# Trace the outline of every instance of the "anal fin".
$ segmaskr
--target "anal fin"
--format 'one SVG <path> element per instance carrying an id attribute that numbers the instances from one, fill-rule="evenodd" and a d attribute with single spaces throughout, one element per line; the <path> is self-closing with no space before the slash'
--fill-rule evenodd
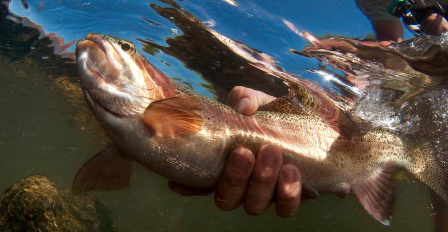
<path id="1" fill-rule="evenodd" d="M 119 150 L 113 146 L 107 148 L 88 161 L 78 172 L 74 180 L 72 191 L 75 194 L 79 194 L 88 191 L 98 190 L 100 191 L 122 189 L 129 185 L 132 168 L 132 159 L 121 154 Z"/>
<path id="2" fill-rule="evenodd" d="M 365 210 L 374 218 L 383 224 L 389 226 L 392 218 L 392 212 L 395 201 L 394 192 L 395 189 L 393 176 L 394 170 L 392 165 L 386 164 L 386 167 L 373 174 L 371 177 L 364 181 L 356 184 L 352 186 L 352 190 Z"/>

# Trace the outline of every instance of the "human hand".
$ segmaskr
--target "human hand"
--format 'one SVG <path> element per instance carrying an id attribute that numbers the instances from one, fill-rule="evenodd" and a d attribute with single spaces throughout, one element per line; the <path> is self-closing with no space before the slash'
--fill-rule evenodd
<path id="1" fill-rule="evenodd" d="M 299 206 L 302 187 L 302 180 L 299 170 L 294 165 L 283 165 L 283 157 L 280 150 L 276 147 L 272 145 L 267 145 L 262 147 L 258 153 L 257 158 L 249 149 L 242 147 L 236 148 L 230 155 L 221 179 L 216 188 L 215 197 L 215 203 L 221 210 L 228 211 L 232 210 L 243 204 L 245 211 L 251 215 L 260 215 L 266 211 L 272 201 L 276 201 L 276 210 L 278 215 L 282 217 L 290 217 L 296 212 Z M 229 102 L 237 111 L 243 114 L 250 115 L 256 112 L 259 107 L 266 104 L 276 98 L 256 90 L 243 87 L 235 87 L 229 95 Z M 214 188 L 201 189 L 197 189 L 170 182 L 170 189 L 183 195 L 206 195 L 212 192 Z"/>

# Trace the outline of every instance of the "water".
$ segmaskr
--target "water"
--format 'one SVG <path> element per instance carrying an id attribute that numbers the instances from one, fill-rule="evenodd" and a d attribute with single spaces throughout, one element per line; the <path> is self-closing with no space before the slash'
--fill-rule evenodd
<path id="1" fill-rule="evenodd" d="M 2 19 L 0 65 L 1 74 L 0 83 L 0 171 L 0 190 L 4 190 L 13 183 L 32 174 L 44 174 L 61 189 L 70 189 L 75 174 L 84 163 L 111 143 L 84 102 L 73 60 L 74 42 L 91 32 L 104 33 L 132 41 L 147 59 L 163 72 L 200 93 L 224 101 L 227 93 L 235 85 L 252 86 L 279 97 L 287 91 L 282 82 L 230 55 L 230 50 L 196 35 L 203 28 L 188 24 L 188 17 L 182 18 L 172 5 L 157 1 L 146 2 L 110 1 L 85 2 L 73 1 L 28 1 L 28 11 L 17 1 L 12 1 L 9 6 L 12 14 Z M 289 49 L 302 50 L 308 43 L 291 29 L 291 24 L 300 31 L 307 30 L 316 35 L 335 34 L 351 37 L 363 37 L 370 31 L 368 22 L 351 1 L 329 1 L 290 3 L 286 1 L 243 1 L 234 6 L 225 1 L 183 1 L 176 2 L 188 12 L 225 37 L 259 50 L 275 58 L 282 70 L 268 62 L 260 65 L 274 72 L 284 72 L 315 81 L 323 88 L 343 98 L 359 100 L 360 104 L 354 106 L 349 100 L 341 101 L 345 107 L 354 107 L 359 117 L 375 122 L 374 126 L 388 126 L 380 123 L 391 119 L 395 128 L 397 117 L 404 122 L 402 130 L 412 134 L 421 131 L 419 127 L 430 128 L 435 125 L 419 123 L 425 121 L 434 121 L 439 130 L 434 132 L 443 138 L 447 110 L 436 106 L 445 105 L 446 93 L 442 91 L 425 95 L 419 100 L 409 102 L 400 113 L 388 111 L 394 99 L 378 97 L 384 94 L 377 83 L 368 83 L 372 90 L 367 89 L 349 91 L 334 81 L 326 81 L 319 73 L 306 70 L 322 70 L 318 61 L 291 53 Z M 248 216 L 241 207 L 231 212 L 223 212 L 214 206 L 213 197 L 183 197 L 170 191 L 165 179 L 134 163 L 134 170 L 130 187 L 124 190 L 94 193 L 112 213 L 115 229 L 122 231 L 244 231 L 432 231 L 433 225 L 431 203 L 427 188 L 409 177 L 398 181 L 397 202 L 391 227 L 385 227 L 370 217 L 352 195 L 343 200 L 333 196 L 323 196 L 313 201 L 304 202 L 296 215 L 288 219 L 279 218 L 272 207 L 261 217 Z M 373 65 L 357 70 L 358 74 L 373 72 L 382 66 Z M 415 109 L 427 104 L 432 114 L 415 114 Z M 329 68 L 333 74 L 343 76 L 343 72 Z M 445 151 L 442 140 L 437 149 Z"/>

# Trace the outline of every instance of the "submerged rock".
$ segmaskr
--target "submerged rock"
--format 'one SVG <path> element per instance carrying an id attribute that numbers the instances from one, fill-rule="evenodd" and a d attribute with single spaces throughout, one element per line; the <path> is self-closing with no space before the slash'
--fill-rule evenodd
<path id="1" fill-rule="evenodd" d="M 52 182 L 44 176 L 40 175 L 34 175 L 21 180 L 10 187 L 4 192 L 0 199 L 0 231 L 10 232 L 18 232 L 22 231 L 33 232 L 74 231 L 87 231 L 91 232 L 102 231 L 116 231 L 113 226 L 109 213 L 102 203 L 91 196 L 73 196 L 69 190 L 57 190 Z"/>

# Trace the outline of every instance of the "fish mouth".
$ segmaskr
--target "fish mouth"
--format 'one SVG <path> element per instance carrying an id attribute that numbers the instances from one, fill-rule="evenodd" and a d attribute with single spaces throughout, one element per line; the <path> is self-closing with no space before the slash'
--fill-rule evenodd
<path id="1" fill-rule="evenodd" d="M 91 46 L 89 47 L 95 46 L 101 50 L 106 56 L 108 54 L 104 45 L 105 41 L 104 35 L 103 35 L 96 33 L 89 33 L 84 40 L 78 40 L 76 47 L 76 54 L 77 58 L 80 52 L 85 50 L 84 47 L 85 46 Z"/>
<path id="2" fill-rule="evenodd" d="M 94 42 L 106 55 L 106 47 L 105 49 L 104 44 L 105 38 L 104 40 L 104 35 L 99 34 L 95 33 L 91 33 L 86 36 L 85 40 L 88 40 Z"/>
<path id="3" fill-rule="evenodd" d="M 81 84 L 84 93 L 87 101 L 95 113 L 99 106 L 107 110 L 108 107 L 103 106 L 107 99 L 102 99 L 101 96 L 107 96 L 107 94 L 96 94 L 106 87 L 114 85 L 109 81 L 107 76 L 111 73 L 110 71 L 114 69 L 108 58 L 108 52 L 106 46 L 111 47 L 105 44 L 109 42 L 104 35 L 96 33 L 90 33 L 83 39 L 77 41 L 76 48 L 76 58 L 78 65 L 78 72 L 80 76 Z"/>
<path id="4" fill-rule="evenodd" d="M 78 71 L 81 77 L 81 84 L 85 90 L 97 88 L 99 85 L 106 84 L 113 84 L 113 82 L 119 78 L 119 71 L 122 67 L 122 64 L 116 61 L 117 56 L 113 46 L 106 36 L 98 33 L 89 33 L 84 40 L 79 40 L 76 45 L 76 57 L 78 65 Z"/>

